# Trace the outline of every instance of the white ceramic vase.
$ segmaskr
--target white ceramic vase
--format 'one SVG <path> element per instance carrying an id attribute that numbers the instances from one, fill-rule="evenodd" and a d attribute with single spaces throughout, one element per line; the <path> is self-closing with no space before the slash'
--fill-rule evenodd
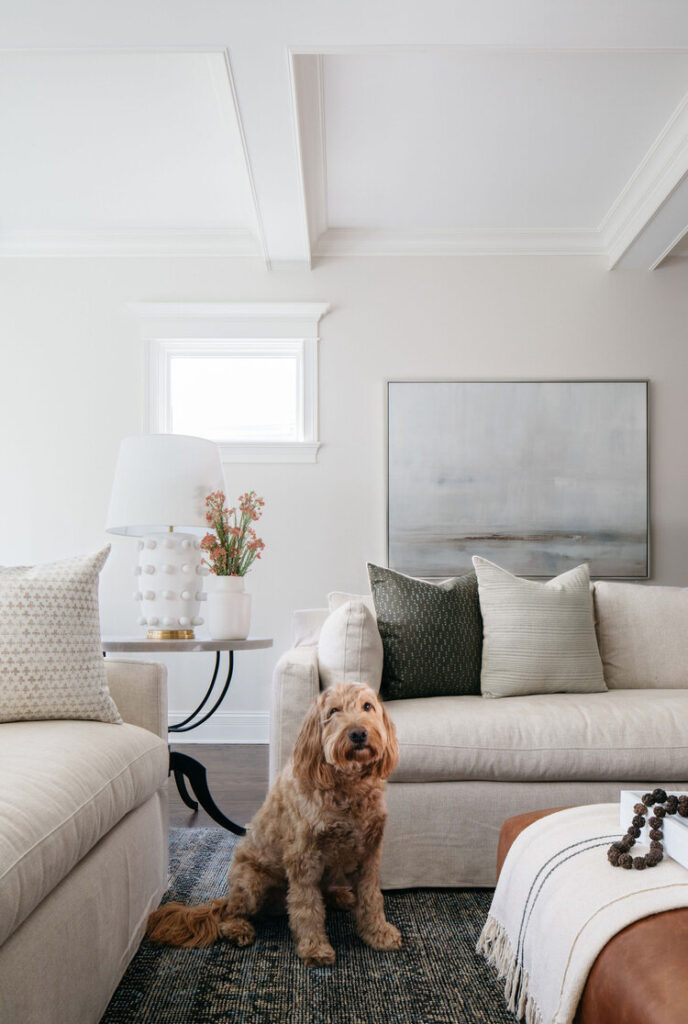
<path id="1" fill-rule="evenodd" d="M 211 573 L 206 579 L 207 589 L 207 621 L 210 638 L 218 640 L 246 639 L 249 633 L 251 610 L 251 595 L 244 593 L 244 576 L 219 576 Z"/>

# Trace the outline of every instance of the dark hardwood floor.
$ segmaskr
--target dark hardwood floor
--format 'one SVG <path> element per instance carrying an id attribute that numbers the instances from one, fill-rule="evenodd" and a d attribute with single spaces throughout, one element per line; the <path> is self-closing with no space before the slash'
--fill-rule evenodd
<path id="1" fill-rule="evenodd" d="M 231 819 L 239 824 L 245 825 L 261 805 L 268 789 L 268 744 L 179 744 L 170 736 L 173 748 L 199 760 L 206 768 L 209 789 L 217 806 Z M 201 808 L 195 813 L 185 806 L 178 794 L 174 779 L 170 778 L 168 782 L 170 810 L 170 825 L 176 827 L 219 827 Z"/>

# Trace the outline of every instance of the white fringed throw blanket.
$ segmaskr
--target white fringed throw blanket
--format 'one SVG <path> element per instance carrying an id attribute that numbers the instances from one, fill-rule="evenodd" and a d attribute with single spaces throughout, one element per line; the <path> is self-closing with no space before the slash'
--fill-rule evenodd
<path id="1" fill-rule="evenodd" d="M 637 920 L 653 914 L 688 905 L 688 871 L 667 857 L 656 867 L 642 871 L 611 867 L 606 856 L 609 845 L 621 837 L 618 803 L 573 808 L 544 817 L 525 829 L 514 841 L 500 875 L 489 914 L 477 948 L 506 980 L 505 994 L 510 1010 L 530 1024 L 571 1024 L 589 972 L 600 951 L 615 934 Z M 638 844 L 631 852 L 637 856 L 647 851 Z"/>

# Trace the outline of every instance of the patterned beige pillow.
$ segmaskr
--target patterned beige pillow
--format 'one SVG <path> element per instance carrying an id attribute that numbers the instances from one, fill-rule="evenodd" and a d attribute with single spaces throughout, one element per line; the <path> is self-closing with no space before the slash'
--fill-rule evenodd
<path id="1" fill-rule="evenodd" d="M 86 719 L 121 724 L 120 716 L 108 690 L 101 648 L 98 597 L 99 573 L 110 551 L 110 545 L 96 554 L 30 567 L 0 568 L 0 722 L 57 719 Z"/>

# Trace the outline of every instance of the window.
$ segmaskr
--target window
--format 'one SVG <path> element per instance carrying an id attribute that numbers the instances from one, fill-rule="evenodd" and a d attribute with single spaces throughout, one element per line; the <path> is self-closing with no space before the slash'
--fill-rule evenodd
<path id="1" fill-rule="evenodd" d="M 328 308 L 325 304 L 141 304 L 133 307 L 141 322 L 142 334 L 148 346 L 148 411 L 146 429 L 152 432 L 182 433 L 206 437 L 219 443 L 225 461 L 316 461 L 319 446 L 317 416 L 317 364 L 318 322 Z"/>
<path id="2" fill-rule="evenodd" d="M 197 434 L 221 443 L 264 441 L 292 442 L 304 440 L 301 387 L 303 354 L 302 343 L 279 342 L 223 341 L 212 342 L 193 341 L 163 344 L 167 360 L 168 387 L 167 429 L 174 433 Z"/>

